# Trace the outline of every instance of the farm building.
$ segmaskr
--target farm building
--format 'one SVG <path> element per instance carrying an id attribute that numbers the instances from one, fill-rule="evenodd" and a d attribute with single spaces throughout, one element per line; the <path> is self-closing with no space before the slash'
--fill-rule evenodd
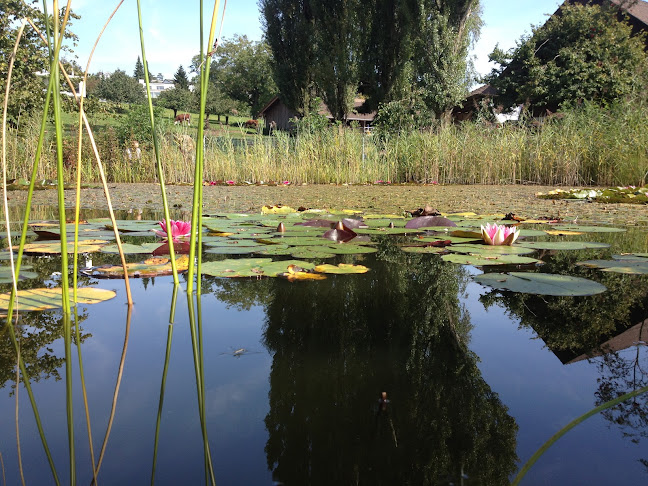
<path id="1" fill-rule="evenodd" d="M 273 127 L 273 129 L 284 130 L 288 131 L 294 129 L 292 119 L 299 117 L 298 113 L 284 104 L 278 96 L 276 96 L 266 104 L 258 114 L 259 117 L 264 119 L 266 127 Z M 349 123 L 355 122 L 364 130 L 370 127 L 376 115 L 375 111 L 368 113 L 361 113 L 365 101 L 362 97 L 354 99 L 354 106 L 351 112 L 347 114 L 346 122 Z M 321 103 L 317 112 L 333 122 L 334 118 L 324 103 Z"/>

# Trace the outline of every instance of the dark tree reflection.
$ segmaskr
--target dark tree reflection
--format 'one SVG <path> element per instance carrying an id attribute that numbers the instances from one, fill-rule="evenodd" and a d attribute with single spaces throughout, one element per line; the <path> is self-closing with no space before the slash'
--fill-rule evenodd
<path id="1" fill-rule="evenodd" d="M 298 285 L 278 280 L 267 308 L 265 343 L 274 356 L 270 380 L 270 411 L 265 420 L 269 435 L 265 453 L 275 479 L 287 485 L 331 484 L 412 485 L 461 483 L 463 477 L 467 484 L 501 485 L 508 483 L 508 476 L 515 469 L 516 425 L 501 402 L 480 375 L 476 356 L 467 347 L 470 329 L 469 317 L 458 300 L 466 279 L 459 266 L 445 264 L 436 258 L 409 256 L 390 245 L 383 245 L 375 262 L 371 260 L 369 273 Z M 378 401 L 384 390 L 389 402 Z"/>

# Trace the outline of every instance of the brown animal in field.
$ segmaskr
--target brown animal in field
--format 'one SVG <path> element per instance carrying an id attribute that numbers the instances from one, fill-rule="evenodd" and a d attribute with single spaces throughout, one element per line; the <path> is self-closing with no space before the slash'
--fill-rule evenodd
<path id="1" fill-rule="evenodd" d="M 175 119 L 174 124 L 178 124 L 187 123 L 187 125 L 190 125 L 190 114 L 186 113 L 184 114 L 180 114 L 175 117 Z"/>
<path id="2" fill-rule="evenodd" d="M 246 129 L 251 128 L 256 130 L 257 128 L 258 130 L 258 120 L 250 119 L 245 122 L 244 126 Z"/>

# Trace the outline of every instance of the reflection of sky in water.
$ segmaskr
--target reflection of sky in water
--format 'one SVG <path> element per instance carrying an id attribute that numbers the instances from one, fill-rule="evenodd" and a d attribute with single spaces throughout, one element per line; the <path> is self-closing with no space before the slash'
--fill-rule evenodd
<path id="1" fill-rule="evenodd" d="M 268 468 L 265 449 L 269 435 L 264 422 L 269 412 L 270 374 L 274 362 L 261 340 L 266 317 L 260 306 L 242 313 L 219 302 L 213 294 L 203 294 L 202 306 L 208 428 L 217 484 L 272 484 L 272 475 Z M 484 289 L 470 282 L 462 302 L 467 306 L 473 326 L 467 346 L 480 358 L 477 365 L 484 380 L 507 408 L 519 427 L 516 452 L 523 462 L 561 426 L 594 407 L 599 375 L 595 360 L 564 365 L 529 328 L 520 328 L 501 306 L 493 305 L 487 311 L 478 299 Z M 141 484 L 149 482 L 161 376 L 164 363 L 172 288 L 170 277 L 156 278 L 145 291 L 140 279 L 131 280 L 134 303 L 125 368 L 114 423 L 100 475 L 100 484 Z M 200 484 L 204 482 L 202 444 L 185 293 L 179 291 L 159 443 L 156 484 Z M 648 458 L 644 439 L 637 444 L 622 438 L 622 431 L 597 415 L 570 432 L 548 451 L 527 476 L 524 484 L 640 484 L 648 475 L 637 459 Z M 126 310 L 122 281 L 103 280 L 97 286 L 119 291 L 117 299 L 88 308 L 89 317 L 82 325 L 83 331 L 92 335 L 83 344 L 84 361 L 96 456 L 99 452 L 111 406 L 112 394 L 124 338 Z M 67 482 L 67 441 L 65 423 L 65 392 L 63 384 L 50 379 L 32 384 L 62 482 Z M 22 454 L 28 484 L 48 484 L 51 478 L 34 424 L 26 392 L 20 388 Z M 8 484 L 18 483 L 13 417 L 15 402 L 4 388 L 0 400 L 0 450 L 4 458 Z M 89 484 L 89 459 L 81 394 L 74 350 L 75 366 L 75 417 L 78 473 L 78 482 Z M 56 356 L 64 355 L 60 341 L 53 346 Z M 243 347 L 248 351 L 239 357 L 232 354 Z M 391 397 L 396 408 L 400 397 Z"/>

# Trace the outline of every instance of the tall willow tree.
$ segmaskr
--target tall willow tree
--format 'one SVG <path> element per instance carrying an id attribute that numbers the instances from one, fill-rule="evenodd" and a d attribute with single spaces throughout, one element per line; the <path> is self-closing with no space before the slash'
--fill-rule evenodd
<path id="1" fill-rule="evenodd" d="M 310 0 L 259 0 L 265 32 L 266 39 L 272 50 L 274 79 L 284 103 L 301 114 L 305 114 L 312 108 L 314 95 L 315 49 L 315 34 L 314 30 L 315 24 Z"/>

